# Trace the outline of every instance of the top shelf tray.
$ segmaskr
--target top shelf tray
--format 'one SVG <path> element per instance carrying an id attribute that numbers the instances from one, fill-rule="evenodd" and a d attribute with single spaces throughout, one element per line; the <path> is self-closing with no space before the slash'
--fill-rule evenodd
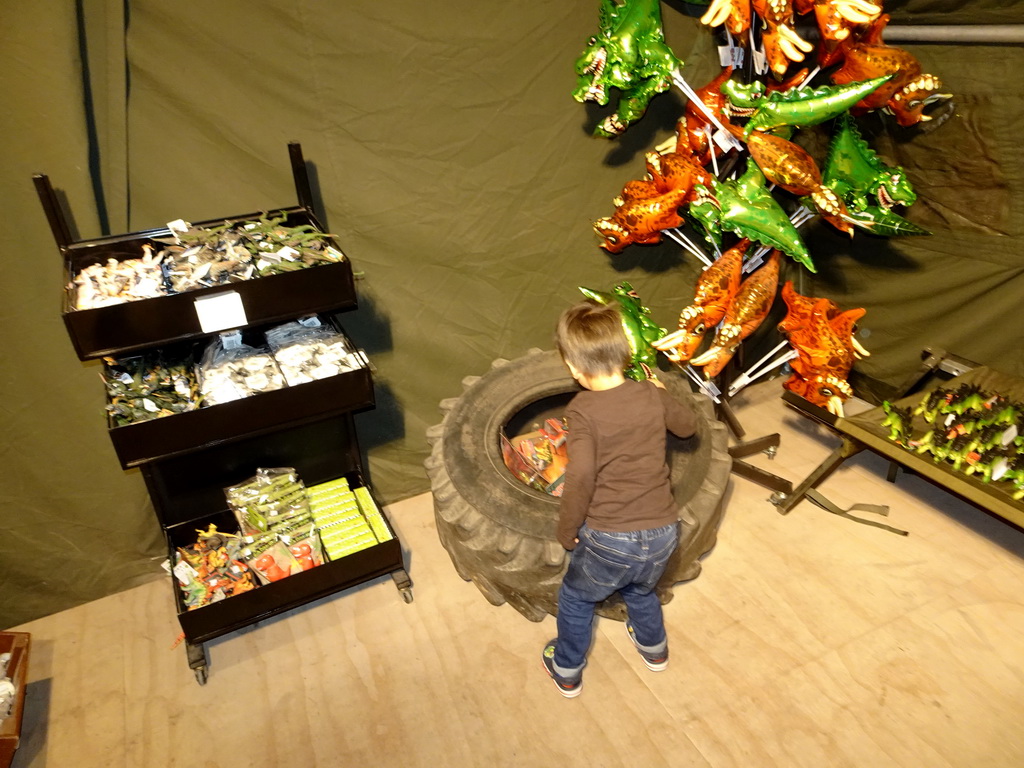
<path id="1" fill-rule="evenodd" d="M 124 354 L 176 342 L 200 338 L 225 329 L 203 330 L 197 308 L 197 300 L 237 293 L 244 316 L 229 327 L 247 327 L 286 320 L 302 314 L 327 313 L 356 307 L 356 302 L 351 265 L 347 258 L 340 261 L 192 291 L 88 309 L 74 309 L 73 292 L 65 288 L 62 315 L 78 357 L 83 360 Z M 145 245 L 163 247 L 156 239 L 171 237 L 171 229 L 163 228 L 86 240 L 73 240 L 63 212 L 47 176 L 37 175 L 33 179 L 64 262 L 66 287 L 84 267 L 112 259 L 121 260 L 143 257 Z M 285 216 L 287 226 L 311 225 L 324 232 L 313 211 L 311 191 L 300 145 L 292 143 L 289 149 L 299 206 L 198 222 L 194 226 L 206 227 L 254 221 L 265 213 L 273 217 Z M 324 240 L 343 252 L 329 237 Z"/>

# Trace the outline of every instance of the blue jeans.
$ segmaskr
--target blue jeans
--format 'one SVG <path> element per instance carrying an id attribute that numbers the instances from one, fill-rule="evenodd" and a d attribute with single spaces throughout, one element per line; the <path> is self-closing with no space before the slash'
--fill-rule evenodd
<path id="1" fill-rule="evenodd" d="M 654 529 L 617 533 L 593 530 L 584 524 L 578 534 L 579 542 L 571 554 L 571 560 L 559 592 L 557 622 L 558 637 L 553 661 L 556 674 L 572 679 L 577 678 L 586 662 L 586 656 L 591 644 L 594 613 L 596 605 L 618 591 L 625 602 L 636 640 L 644 650 L 660 654 L 667 646 L 661 604 L 654 589 L 678 543 L 680 526 L 674 524 Z"/>

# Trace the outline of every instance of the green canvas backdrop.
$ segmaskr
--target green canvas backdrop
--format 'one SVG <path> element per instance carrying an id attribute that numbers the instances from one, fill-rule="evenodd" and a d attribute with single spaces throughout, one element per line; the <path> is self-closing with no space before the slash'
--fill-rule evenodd
<path id="1" fill-rule="evenodd" d="M 555 318 L 582 285 L 603 289 L 630 280 L 661 325 L 671 326 L 691 295 L 699 265 L 674 244 L 630 248 L 614 258 L 600 249 L 591 228 L 626 181 L 643 175 L 643 153 L 670 136 L 684 103 L 674 92 L 656 97 L 645 118 L 614 143 L 589 135 L 602 110 L 572 101 L 573 62 L 597 27 L 597 0 L 432 3 L 312 0 L 133 2 L 0 3 L 4 219 L 0 310 L 7 350 L 2 377 L 4 483 L 0 503 L 0 626 L 7 627 L 161 576 L 162 537 L 138 471 L 121 471 L 105 431 L 98 364 L 78 362 L 59 317 L 62 275 L 59 257 L 31 183 L 32 173 L 46 173 L 63 195 L 79 238 L 150 228 L 178 218 L 201 220 L 294 204 L 286 143 L 298 140 L 311 167 L 323 214 L 359 273 L 359 309 L 345 317 L 346 329 L 375 362 L 378 408 L 357 418 L 372 483 L 386 502 L 425 491 L 426 429 L 440 420 L 439 401 L 460 394 L 462 377 L 484 372 L 495 357 L 517 357 L 531 347 L 549 347 Z M 1024 374 L 1017 309 L 1022 289 L 1020 116 L 1020 47 L 905 43 L 956 97 L 955 113 L 934 131 L 893 129 L 880 119 L 865 126 L 879 152 L 907 169 L 920 197 L 908 216 L 935 233 L 930 237 L 887 241 L 858 234 L 852 241 L 816 223 L 804 235 L 820 270 L 816 277 L 784 266 L 804 291 L 868 309 L 861 334 L 873 356 L 858 367 L 868 376 L 895 384 L 915 367 L 922 346 L 936 345 L 1012 374 Z M 1024 17 L 1015 3 L 889 2 L 893 23 L 1020 23 Z M 701 86 L 717 71 L 711 38 L 681 3 L 663 3 L 666 35 L 693 86 Z"/>

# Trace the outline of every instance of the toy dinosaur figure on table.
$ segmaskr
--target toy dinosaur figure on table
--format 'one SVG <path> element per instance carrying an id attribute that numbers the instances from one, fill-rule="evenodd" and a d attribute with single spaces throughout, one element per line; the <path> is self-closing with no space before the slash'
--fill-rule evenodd
<path id="1" fill-rule="evenodd" d="M 880 425 L 889 428 L 889 439 L 906 447 L 909 443 L 911 435 L 912 410 L 909 406 L 901 408 L 886 400 L 882 404 L 883 410 L 886 415 Z"/>

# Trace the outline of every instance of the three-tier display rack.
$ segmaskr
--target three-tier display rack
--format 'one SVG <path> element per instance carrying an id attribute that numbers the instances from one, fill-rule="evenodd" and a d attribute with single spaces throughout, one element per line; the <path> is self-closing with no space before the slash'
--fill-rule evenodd
<path id="1" fill-rule="evenodd" d="M 195 542 L 196 531 L 214 524 L 229 532 L 235 523 L 223 489 L 252 477 L 258 468 L 293 467 L 307 487 L 344 477 L 352 488 L 366 485 L 353 414 L 374 406 L 373 380 L 365 357 L 363 366 L 334 376 L 191 411 L 121 426 L 108 422 L 109 435 L 123 469 L 140 469 L 166 541 L 171 564 L 177 547 Z M 88 309 L 74 309 L 71 281 L 85 266 L 142 257 L 146 244 L 159 250 L 159 240 L 171 237 L 170 227 L 75 241 L 56 192 L 45 175 L 35 175 L 35 186 L 65 265 L 64 322 L 80 361 L 207 343 L 226 328 L 211 330 L 209 320 L 202 322 L 197 304 L 232 292 L 231 301 L 241 304 L 243 337 L 304 316 L 317 315 L 343 333 L 337 314 L 357 307 L 352 268 L 348 258 L 298 270 L 176 294 Z M 206 682 L 208 661 L 205 642 L 364 582 L 390 574 L 406 603 L 412 600 L 411 583 L 404 566 L 401 544 L 385 514 L 390 540 L 241 594 L 188 611 L 174 577 L 170 581 L 191 669 L 200 685 Z M 311 225 L 325 233 L 315 214 L 308 173 L 299 143 L 287 145 L 298 199 L 297 206 L 195 223 L 197 227 L 248 222 L 265 215 L 284 218 L 287 226 Z"/>

